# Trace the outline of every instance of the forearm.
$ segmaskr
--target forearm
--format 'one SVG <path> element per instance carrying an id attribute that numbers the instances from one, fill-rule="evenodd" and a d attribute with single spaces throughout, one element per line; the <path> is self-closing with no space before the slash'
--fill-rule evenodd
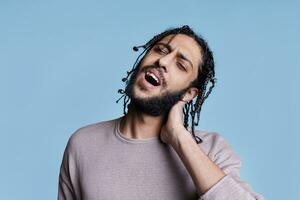
<path id="1" fill-rule="evenodd" d="M 215 164 L 209 159 L 192 137 L 186 130 L 181 130 L 187 132 L 179 135 L 176 141 L 172 146 L 179 156 L 184 164 L 190 175 L 194 183 L 199 195 L 201 195 L 211 188 L 214 185 L 225 176 L 225 173 Z"/>

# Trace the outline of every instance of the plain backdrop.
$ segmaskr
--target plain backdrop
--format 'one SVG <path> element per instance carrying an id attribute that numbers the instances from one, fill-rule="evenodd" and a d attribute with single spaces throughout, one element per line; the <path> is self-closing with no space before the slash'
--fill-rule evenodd
<path id="1" fill-rule="evenodd" d="M 116 91 L 124 86 L 121 80 L 132 66 L 138 54 L 132 51 L 132 46 L 143 44 L 153 36 L 167 28 L 187 24 L 207 40 L 214 53 L 216 65 L 217 84 L 212 93 L 203 106 L 200 123 L 196 129 L 219 132 L 240 156 L 243 163 L 241 173 L 243 180 L 249 182 L 255 190 L 271 200 L 300 200 L 300 164 L 299 147 L 300 143 L 299 74 L 300 3 L 295 1 L 195 1 L 157 1 L 89 1 L 63 0 L 43 1 L 0 0 L 0 175 L 0 199 L 9 200 L 56 199 L 59 169 L 64 149 L 68 139 L 73 132 L 82 126 L 96 122 L 116 118 L 122 115 L 122 104 L 114 103 L 120 96 Z"/>

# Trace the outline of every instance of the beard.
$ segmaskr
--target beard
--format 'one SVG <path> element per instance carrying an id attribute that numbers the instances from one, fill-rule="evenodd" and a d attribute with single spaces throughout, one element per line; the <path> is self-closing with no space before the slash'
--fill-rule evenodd
<path id="1" fill-rule="evenodd" d="M 125 89 L 125 92 L 127 96 L 131 99 L 130 105 L 135 107 L 138 111 L 151 116 L 160 116 L 169 112 L 172 107 L 179 101 L 190 87 L 190 86 L 181 90 L 172 92 L 167 92 L 161 96 L 144 98 L 140 98 L 135 96 L 133 89 L 134 84 L 138 75 L 139 67 L 137 67 L 137 68 L 133 73 Z M 149 65 L 144 67 L 141 71 L 142 72 L 147 70 L 151 68 L 156 68 L 158 67 L 151 65 Z M 166 85 L 164 81 L 161 85 L 163 87 L 167 86 Z"/>

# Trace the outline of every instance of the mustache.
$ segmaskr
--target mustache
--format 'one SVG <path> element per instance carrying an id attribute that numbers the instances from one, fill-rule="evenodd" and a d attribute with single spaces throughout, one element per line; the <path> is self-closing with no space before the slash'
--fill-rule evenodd
<path id="1" fill-rule="evenodd" d="M 165 88 L 167 84 L 166 83 L 165 78 L 163 74 L 162 68 L 160 66 L 154 65 L 146 65 L 139 71 L 141 72 L 145 72 L 151 69 L 155 69 L 159 72 L 159 76 L 161 77 L 159 77 L 161 81 L 161 83 Z"/>

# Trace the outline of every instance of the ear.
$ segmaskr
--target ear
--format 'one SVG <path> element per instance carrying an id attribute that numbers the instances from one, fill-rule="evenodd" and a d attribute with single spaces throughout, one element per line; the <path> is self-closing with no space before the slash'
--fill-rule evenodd
<path id="1" fill-rule="evenodd" d="M 193 87 L 189 88 L 187 92 L 183 95 L 182 100 L 186 102 L 188 102 L 192 100 L 192 99 L 198 95 L 198 89 L 196 87 Z"/>

